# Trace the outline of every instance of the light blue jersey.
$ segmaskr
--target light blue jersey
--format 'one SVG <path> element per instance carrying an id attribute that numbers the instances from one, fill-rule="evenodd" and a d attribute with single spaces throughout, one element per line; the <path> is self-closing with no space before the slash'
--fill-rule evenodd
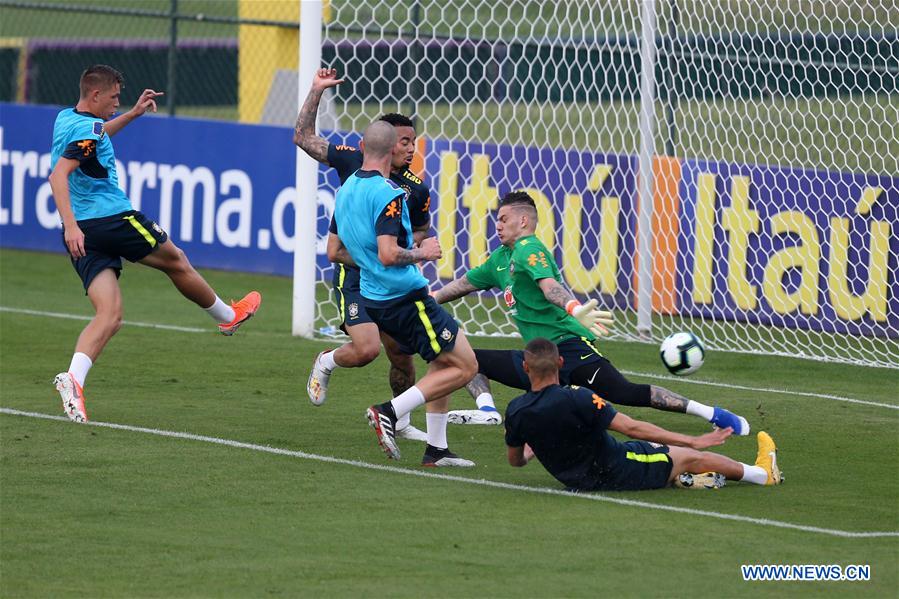
<path id="1" fill-rule="evenodd" d="M 395 299 L 427 286 L 428 282 L 416 265 L 394 266 L 384 266 L 378 258 L 377 236 L 382 235 L 396 235 L 399 246 L 410 250 L 413 240 L 410 218 L 405 200 L 405 192 L 394 183 L 374 171 L 359 170 L 348 178 L 337 194 L 334 218 L 338 235 L 361 270 L 361 292 L 364 298 L 379 301 Z"/>
<path id="2" fill-rule="evenodd" d="M 51 171 L 61 157 L 78 160 L 80 165 L 68 178 L 71 205 L 76 221 L 114 215 L 133 209 L 130 201 L 123 191 L 119 189 L 113 145 L 103 126 L 104 120 L 89 113 L 77 111 L 73 108 L 66 108 L 59 113 L 55 121 L 51 154 Z"/>

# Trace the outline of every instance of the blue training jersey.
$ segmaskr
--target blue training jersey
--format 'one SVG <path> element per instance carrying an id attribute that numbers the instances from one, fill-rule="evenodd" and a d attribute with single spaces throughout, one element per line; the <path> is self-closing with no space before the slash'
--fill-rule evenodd
<path id="1" fill-rule="evenodd" d="M 133 209 L 130 200 L 119 187 L 113 145 L 105 131 L 103 119 L 86 112 L 80 112 L 73 108 L 67 108 L 58 113 L 54 126 L 51 154 L 51 171 L 61 157 L 77 160 L 81 165 L 71 173 L 68 179 L 71 205 L 76 221 L 114 215 Z"/>
<path id="2" fill-rule="evenodd" d="M 379 301 L 395 299 L 427 285 L 427 281 L 416 265 L 384 266 L 378 256 L 377 236 L 382 235 L 396 236 L 399 247 L 411 249 L 413 241 L 410 218 L 405 200 L 405 192 L 394 183 L 376 172 L 359 170 L 348 178 L 337 194 L 334 221 L 339 237 L 361 270 L 361 294 L 367 299 Z"/>

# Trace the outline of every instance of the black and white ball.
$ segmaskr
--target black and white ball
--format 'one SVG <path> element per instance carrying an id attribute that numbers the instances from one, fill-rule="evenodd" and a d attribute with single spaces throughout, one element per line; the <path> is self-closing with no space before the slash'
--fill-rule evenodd
<path id="1" fill-rule="evenodd" d="M 678 332 L 667 337 L 662 343 L 660 349 L 661 360 L 670 373 L 681 376 L 693 374 L 702 366 L 705 356 L 705 350 L 699 339 L 690 332 Z"/>

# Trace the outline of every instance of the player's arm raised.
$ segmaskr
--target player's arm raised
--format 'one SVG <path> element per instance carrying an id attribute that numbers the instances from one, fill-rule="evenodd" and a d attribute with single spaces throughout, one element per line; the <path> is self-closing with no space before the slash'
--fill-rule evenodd
<path id="1" fill-rule="evenodd" d="M 439 259 L 442 255 L 442 251 L 436 238 L 431 237 L 423 240 L 419 247 L 410 249 L 403 248 L 398 245 L 396 236 L 387 234 L 377 236 L 379 260 L 386 266 L 403 266 L 420 262 Z"/>
<path id="2" fill-rule="evenodd" d="M 164 95 L 164 92 L 157 92 L 151 89 L 145 89 L 140 96 L 132 109 L 105 123 L 103 128 L 108 136 L 113 136 L 128 124 L 148 111 L 157 112 L 156 98 Z"/>
<path id="3" fill-rule="evenodd" d="M 315 129 L 318 110 L 324 90 L 342 83 L 344 79 L 337 79 L 336 69 L 319 69 L 314 75 L 312 85 L 309 93 L 299 112 L 296 122 L 293 140 L 295 144 L 320 163 L 329 164 L 327 159 L 329 142 L 321 136 L 316 135 Z"/>
<path id="4" fill-rule="evenodd" d="M 612 419 L 608 427 L 609 429 L 636 439 L 670 445 L 693 448 L 699 450 L 723 444 L 733 432 L 733 428 L 718 429 L 700 436 L 693 436 L 672 432 L 650 423 L 634 419 L 618 411 Z"/>
<path id="5" fill-rule="evenodd" d="M 586 328 L 599 337 L 608 334 L 608 326 L 612 325 L 614 321 L 612 314 L 606 311 L 597 310 L 598 301 L 594 299 L 590 300 L 585 304 L 581 304 L 569 291 L 553 278 L 541 278 L 537 283 L 548 301 L 561 308 L 576 319 Z"/>
<path id="6" fill-rule="evenodd" d="M 49 177 L 53 197 L 64 227 L 64 240 L 69 252 L 73 258 L 80 258 L 85 255 L 84 240 L 84 235 L 77 223 L 71 205 L 70 193 L 68 181 L 69 175 L 81 165 L 78 161 L 73 159 L 62 157 L 58 161 Z"/>

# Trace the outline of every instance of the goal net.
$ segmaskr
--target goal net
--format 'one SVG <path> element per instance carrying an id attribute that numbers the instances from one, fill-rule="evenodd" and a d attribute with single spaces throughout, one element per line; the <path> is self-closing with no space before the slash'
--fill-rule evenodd
<path id="1" fill-rule="evenodd" d="M 899 9 L 888 0 L 725 0 L 710 3 L 696 0 L 596 2 L 334 0 L 322 31 L 322 62 L 346 78 L 329 101 L 330 127 L 322 132 L 336 143 L 356 144 L 361 130 L 381 113 L 400 112 L 414 117 L 420 142 L 416 170 L 430 186 L 432 223 L 445 257 L 423 269 L 435 288 L 462 275 L 500 245 L 493 226 L 498 197 L 512 190 L 527 189 L 539 207 L 538 237 L 553 251 L 566 283 L 579 298 L 594 297 L 618 315 L 618 337 L 656 341 L 679 329 L 694 332 L 712 349 L 776 354 L 899 368 Z M 516 335 L 500 290 L 473 295 L 450 306 L 469 335 Z M 322 171 L 318 232 L 325 232 L 338 182 L 335 173 Z M 338 324 L 337 307 L 320 284 L 315 326 L 326 333 Z M 319 257 L 317 280 L 330 281 L 331 267 Z"/>

